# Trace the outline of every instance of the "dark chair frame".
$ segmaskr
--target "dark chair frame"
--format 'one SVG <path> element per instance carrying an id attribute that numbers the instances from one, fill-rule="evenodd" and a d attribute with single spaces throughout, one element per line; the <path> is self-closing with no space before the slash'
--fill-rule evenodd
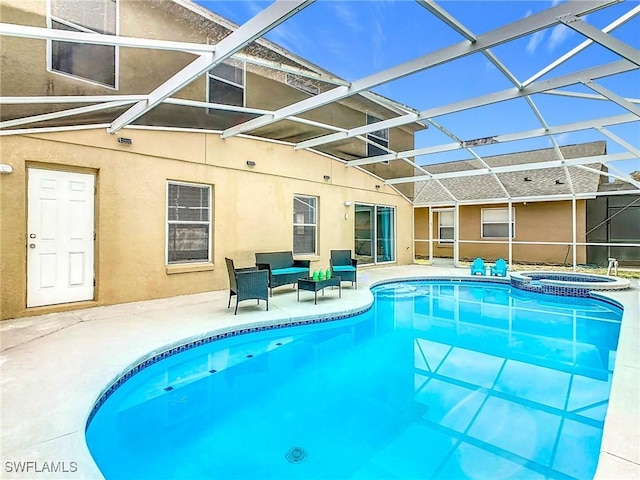
<path id="1" fill-rule="evenodd" d="M 351 281 L 357 290 L 357 265 L 358 261 L 356 258 L 352 258 L 352 250 L 330 250 L 330 264 L 332 276 L 340 276 L 342 281 Z M 355 270 L 351 272 L 347 271 L 334 271 L 335 266 L 351 266 L 355 268 Z"/>
<path id="2" fill-rule="evenodd" d="M 309 277 L 310 260 L 294 260 L 292 251 L 283 251 L 281 252 L 261 252 L 255 253 L 256 263 L 257 268 L 268 272 L 270 295 L 273 296 L 273 288 L 285 285 L 296 285 L 298 278 Z M 291 273 L 280 274 L 274 273 L 274 270 L 284 269 L 285 268 L 294 268 L 298 270 Z"/>
<path id="3" fill-rule="evenodd" d="M 261 299 L 266 301 L 266 311 L 268 311 L 269 303 L 268 272 L 263 270 L 258 270 L 257 267 L 252 267 L 235 269 L 233 259 L 225 258 L 229 277 L 230 289 L 228 307 L 229 309 L 232 296 L 237 296 L 234 315 L 237 315 L 238 303 L 241 301 L 251 299 L 257 299 L 258 305 Z"/>

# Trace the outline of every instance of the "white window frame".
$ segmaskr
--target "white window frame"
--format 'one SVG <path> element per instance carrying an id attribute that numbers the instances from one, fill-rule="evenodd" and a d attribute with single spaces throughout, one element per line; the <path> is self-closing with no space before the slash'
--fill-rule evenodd
<path id="1" fill-rule="evenodd" d="M 211 70 L 207 71 L 206 82 L 206 98 L 208 103 L 212 103 L 210 99 L 211 88 L 210 83 L 210 79 L 212 79 L 235 87 L 239 87 L 242 91 L 242 105 L 239 107 L 246 107 L 246 62 L 241 60 L 233 59 L 222 61 L 222 63 L 228 66 L 234 67 L 242 70 L 242 85 L 232 81 L 220 77 L 213 74 Z M 241 65 L 239 67 L 236 63 Z"/>
<path id="2" fill-rule="evenodd" d="M 116 91 L 119 90 L 119 45 L 105 45 L 114 47 L 114 85 L 105 84 L 92 79 L 53 69 L 53 42 L 57 40 L 46 39 L 46 68 L 48 72 L 88 83 Z M 48 29 L 53 29 L 53 21 L 61 23 L 81 32 L 88 33 L 99 33 L 95 31 L 53 15 L 51 14 L 52 8 L 51 2 L 55 0 L 46 0 L 47 15 L 46 22 Z M 120 36 L 120 24 L 119 20 L 120 16 L 120 4 L 119 0 L 111 0 L 116 3 L 115 20 L 115 36 Z M 104 44 L 95 44 L 99 46 Z"/>
<path id="3" fill-rule="evenodd" d="M 448 247 L 452 247 L 455 241 L 455 209 L 448 209 L 446 210 L 436 210 L 438 217 L 438 243 Z M 442 239 L 442 228 L 451 228 L 454 234 L 453 238 L 449 239 Z M 442 213 L 451 213 L 452 217 L 451 221 L 451 225 L 442 225 Z"/>
<path id="4" fill-rule="evenodd" d="M 195 264 L 202 263 L 211 263 L 212 259 L 212 231 L 213 205 L 212 186 L 208 184 L 184 182 L 182 181 L 167 180 L 166 184 L 165 199 L 165 260 L 167 265 Z M 208 232 L 207 259 L 190 260 L 182 261 L 169 261 L 169 233 L 171 224 L 191 224 L 208 225 Z M 209 205 L 208 220 L 204 221 L 189 220 L 189 221 L 169 220 L 169 185 L 181 185 L 208 189 L 208 201 Z"/>
<path id="5" fill-rule="evenodd" d="M 317 255 L 318 247 L 318 221 L 319 197 L 302 194 L 294 194 L 293 201 L 295 205 L 296 200 L 300 201 L 304 200 L 313 199 L 315 202 L 315 223 L 309 223 L 299 222 L 294 218 L 293 222 L 292 237 L 293 246 L 292 249 L 294 255 L 302 256 L 307 255 Z M 313 227 L 315 235 L 314 242 L 315 249 L 314 252 L 295 252 L 295 243 L 294 238 L 296 234 L 296 229 L 302 230 L 301 233 L 304 233 L 304 227 Z M 295 206 L 293 212 L 295 215 Z"/>
<path id="6" fill-rule="evenodd" d="M 373 131 L 366 134 L 366 138 L 375 142 L 389 149 L 389 128 Z M 366 119 L 367 125 L 374 124 L 383 120 L 379 118 L 371 112 L 366 112 Z M 369 157 L 369 149 L 373 146 L 368 143 L 366 145 L 367 153 L 367 157 Z M 378 163 L 389 165 L 389 159 Z M 386 133 L 386 138 L 378 134 L 378 132 Z"/>
<path id="7" fill-rule="evenodd" d="M 497 238 L 501 239 L 510 237 L 508 235 L 504 236 L 484 236 L 484 225 L 490 225 L 507 224 L 507 226 L 509 222 L 508 217 L 508 207 L 502 207 L 498 208 L 481 208 L 481 238 Z M 496 213 L 499 211 L 504 211 L 505 219 L 504 221 L 485 221 L 485 212 L 491 212 Z M 516 223 L 515 218 L 515 207 L 512 207 L 511 212 L 511 238 L 515 239 L 516 235 L 515 226 Z"/>

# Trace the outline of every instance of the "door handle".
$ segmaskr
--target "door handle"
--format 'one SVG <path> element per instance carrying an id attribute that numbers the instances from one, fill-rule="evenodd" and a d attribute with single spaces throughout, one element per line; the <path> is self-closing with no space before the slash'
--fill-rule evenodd
<path id="1" fill-rule="evenodd" d="M 29 238 L 34 239 L 36 238 L 36 234 L 32 233 L 29 235 Z"/>

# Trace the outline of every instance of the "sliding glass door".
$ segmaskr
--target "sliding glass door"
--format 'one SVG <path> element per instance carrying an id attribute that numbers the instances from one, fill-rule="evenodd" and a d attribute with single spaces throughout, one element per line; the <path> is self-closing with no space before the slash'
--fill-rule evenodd
<path id="1" fill-rule="evenodd" d="M 356 257 L 360 263 L 366 264 L 375 262 L 374 256 L 375 250 L 374 246 L 375 206 L 369 205 L 355 204 L 355 230 L 354 234 L 355 242 L 355 253 Z"/>
<path id="2" fill-rule="evenodd" d="M 395 261 L 395 209 L 392 207 L 380 206 L 376 206 L 376 238 L 377 252 L 375 263 L 386 262 L 390 262 Z"/>
<path id="3" fill-rule="evenodd" d="M 355 243 L 354 247 L 356 256 L 361 264 L 365 264 L 391 262 L 395 261 L 395 207 L 373 205 L 355 204 L 355 228 L 354 235 Z"/>

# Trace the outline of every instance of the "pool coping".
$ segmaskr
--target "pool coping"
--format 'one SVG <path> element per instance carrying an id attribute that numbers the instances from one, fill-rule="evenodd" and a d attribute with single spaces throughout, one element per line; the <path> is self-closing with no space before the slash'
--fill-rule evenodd
<path id="1" fill-rule="evenodd" d="M 123 373 L 142 359 L 207 335 L 223 334 L 230 331 L 274 325 L 293 325 L 320 317 L 327 319 L 368 308 L 373 300 L 370 288 L 391 281 L 427 279 L 443 280 L 442 275 L 473 282 L 506 283 L 509 279 L 471 277 L 466 269 L 439 269 L 420 265 L 363 270 L 357 290 L 343 288 L 343 299 L 318 302 L 318 309 L 304 305 L 295 305 L 295 290 L 275 294 L 269 312 L 251 308 L 236 317 L 227 313 L 227 291 L 199 294 L 158 301 L 97 308 L 54 315 L 63 326 L 45 335 L 32 337 L 29 341 L 5 348 L 6 333 L 23 322 L 38 326 L 35 317 L 2 322 L 2 415 L 0 419 L 3 435 L 1 442 L 3 471 L 2 478 L 25 478 L 24 473 L 7 472 L 5 461 L 33 461 L 38 467 L 48 462 L 76 463 L 78 467 L 74 472 L 37 472 L 37 478 L 103 478 L 88 450 L 84 436 L 86 421 L 101 393 Z M 638 478 L 640 473 L 638 454 L 638 388 L 628 388 L 638 376 L 638 330 L 640 319 L 630 309 L 638 310 L 640 295 L 637 280 L 630 291 L 602 292 L 598 294 L 625 305 L 618 354 L 596 478 Z M 181 312 L 192 311 L 199 315 L 204 311 L 219 314 L 226 323 L 212 328 L 212 315 L 196 319 L 177 334 L 171 322 L 164 317 L 167 305 Z M 138 339 L 116 330 L 130 325 L 142 333 Z M 64 365 L 63 370 L 50 362 L 53 352 Z M 154 339 L 145 339 L 145 333 L 154 332 Z M 41 321 L 52 321 L 51 315 L 47 315 Z M 96 367 L 88 370 L 83 367 L 88 364 Z M 70 387 L 75 395 L 67 395 Z M 11 378 L 16 373 L 20 379 Z"/>
<path id="2" fill-rule="evenodd" d="M 630 280 L 610 276 L 591 274 L 586 274 L 573 272 L 543 271 L 527 271 L 511 272 L 510 277 L 517 282 L 527 285 L 531 285 L 534 280 L 533 276 L 552 275 L 557 276 L 593 278 L 602 278 L 608 280 L 599 282 L 581 282 L 566 280 L 560 280 L 551 278 L 547 279 L 543 278 L 537 280 L 541 286 L 555 287 L 557 288 L 574 289 L 590 291 L 612 291 L 623 290 L 629 288 L 631 284 Z M 521 288 L 516 284 L 516 288 Z"/>

